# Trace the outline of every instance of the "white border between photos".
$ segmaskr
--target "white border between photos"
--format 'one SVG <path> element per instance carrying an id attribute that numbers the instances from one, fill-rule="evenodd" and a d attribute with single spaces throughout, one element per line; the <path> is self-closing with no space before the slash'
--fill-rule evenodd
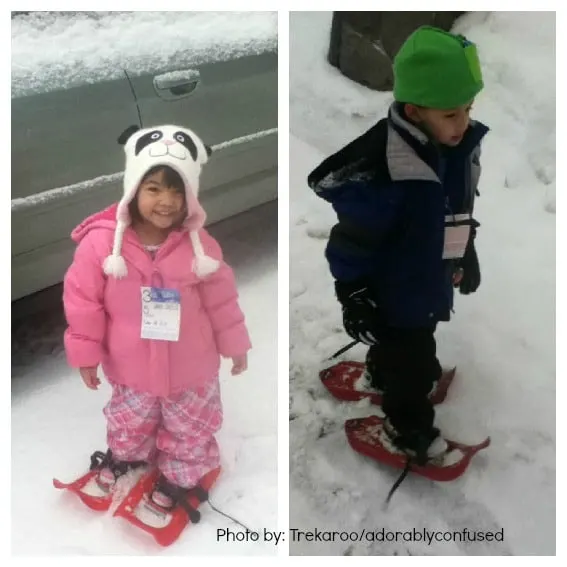
<path id="1" fill-rule="evenodd" d="M 285 532 L 285 541 L 278 546 L 278 557 L 288 556 L 289 552 L 289 404 L 289 228 L 289 103 L 289 12 L 279 10 L 278 21 L 278 492 L 278 531 Z"/>

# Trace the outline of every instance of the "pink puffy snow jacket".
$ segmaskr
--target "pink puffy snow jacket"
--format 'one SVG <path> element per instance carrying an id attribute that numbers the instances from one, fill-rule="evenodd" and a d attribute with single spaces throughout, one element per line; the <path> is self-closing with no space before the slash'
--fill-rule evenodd
<path id="1" fill-rule="evenodd" d="M 139 242 L 133 230 L 129 227 L 124 234 L 122 250 L 128 269 L 128 275 L 121 279 L 105 276 L 102 264 L 111 251 L 115 227 L 116 205 L 88 218 L 72 232 L 72 238 L 78 243 L 73 262 L 65 276 L 63 300 L 68 327 L 65 333 L 65 346 L 68 362 L 73 367 L 97 367 L 100 363 L 109 381 L 160 397 L 166 397 L 186 390 L 200 387 L 217 378 L 220 365 L 220 356 L 229 357 L 243 355 L 252 347 L 239 304 L 233 271 L 222 260 L 222 252 L 217 242 L 202 228 L 199 233 L 205 252 L 222 263 L 218 271 L 204 279 L 199 279 L 192 271 L 194 253 L 186 230 L 172 231 L 153 259 Z M 141 339 L 141 286 L 172 288 L 179 291 L 181 300 L 181 318 L 178 342 Z"/>

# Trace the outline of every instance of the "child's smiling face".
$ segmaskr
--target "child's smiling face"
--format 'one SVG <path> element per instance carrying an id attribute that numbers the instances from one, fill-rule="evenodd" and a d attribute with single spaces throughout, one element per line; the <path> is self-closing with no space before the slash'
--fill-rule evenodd
<path id="1" fill-rule="evenodd" d="M 420 107 L 408 103 L 405 108 L 407 116 L 415 123 L 424 128 L 434 140 L 441 144 L 448 146 L 457 146 L 461 141 L 470 123 L 470 114 L 473 102 L 471 102 L 456 108 L 444 110 Z"/>
<path id="2" fill-rule="evenodd" d="M 183 220 L 186 212 L 184 191 L 177 187 L 173 187 L 168 183 L 164 170 L 162 169 L 145 178 L 140 185 L 137 196 L 137 208 L 142 219 L 157 229 L 162 230 L 168 230 L 180 224 Z"/>

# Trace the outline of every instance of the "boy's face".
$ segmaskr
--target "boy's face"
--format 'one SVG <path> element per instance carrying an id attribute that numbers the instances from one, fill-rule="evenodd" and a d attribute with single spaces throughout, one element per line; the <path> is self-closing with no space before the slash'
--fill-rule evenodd
<path id="1" fill-rule="evenodd" d="M 185 199 L 183 194 L 175 189 L 167 186 L 164 180 L 164 171 L 158 171 L 150 176 L 142 182 L 138 191 L 137 202 L 139 212 L 142 219 L 159 229 L 166 230 L 178 225 L 183 219 L 185 211 Z"/>
<path id="2" fill-rule="evenodd" d="M 415 123 L 421 126 L 439 143 L 448 146 L 457 146 L 461 141 L 470 123 L 470 112 L 472 107 L 473 101 L 469 103 L 453 109 L 443 110 L 420 107 L 410 104 L 406 104 L 405 108 L 407 116 Z"/>

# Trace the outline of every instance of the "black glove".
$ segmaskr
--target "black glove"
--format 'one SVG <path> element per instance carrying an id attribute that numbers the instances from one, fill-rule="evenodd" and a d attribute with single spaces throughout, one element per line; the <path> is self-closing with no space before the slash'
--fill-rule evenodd
<path id="1" fill-rule="evenodd" d="M 471 233 L 469 241 L 463 257 L 460 264 L 462 271 L 462 278 L 459 284 L 459 290 L 461 294 L 466 295 L 476 292 L 481 282 L 481 276 L 479 262 L 474 243 L 476 236 L 476 228 L 480 225 L 475 221 L 471 229 Z"/>
<path id="2" fill-rule="evenodd" d="M 368 287 L 364 284 L 359 282 L 347 283 L 336 281 L 335 286 L 336 296 L 342 306 L 343 316 L 343 324 L 348 335 L 354 339 L 365 344 L 370 345 L 377 344 L 379 337 L 382 322 L 378 305 Z"/>

